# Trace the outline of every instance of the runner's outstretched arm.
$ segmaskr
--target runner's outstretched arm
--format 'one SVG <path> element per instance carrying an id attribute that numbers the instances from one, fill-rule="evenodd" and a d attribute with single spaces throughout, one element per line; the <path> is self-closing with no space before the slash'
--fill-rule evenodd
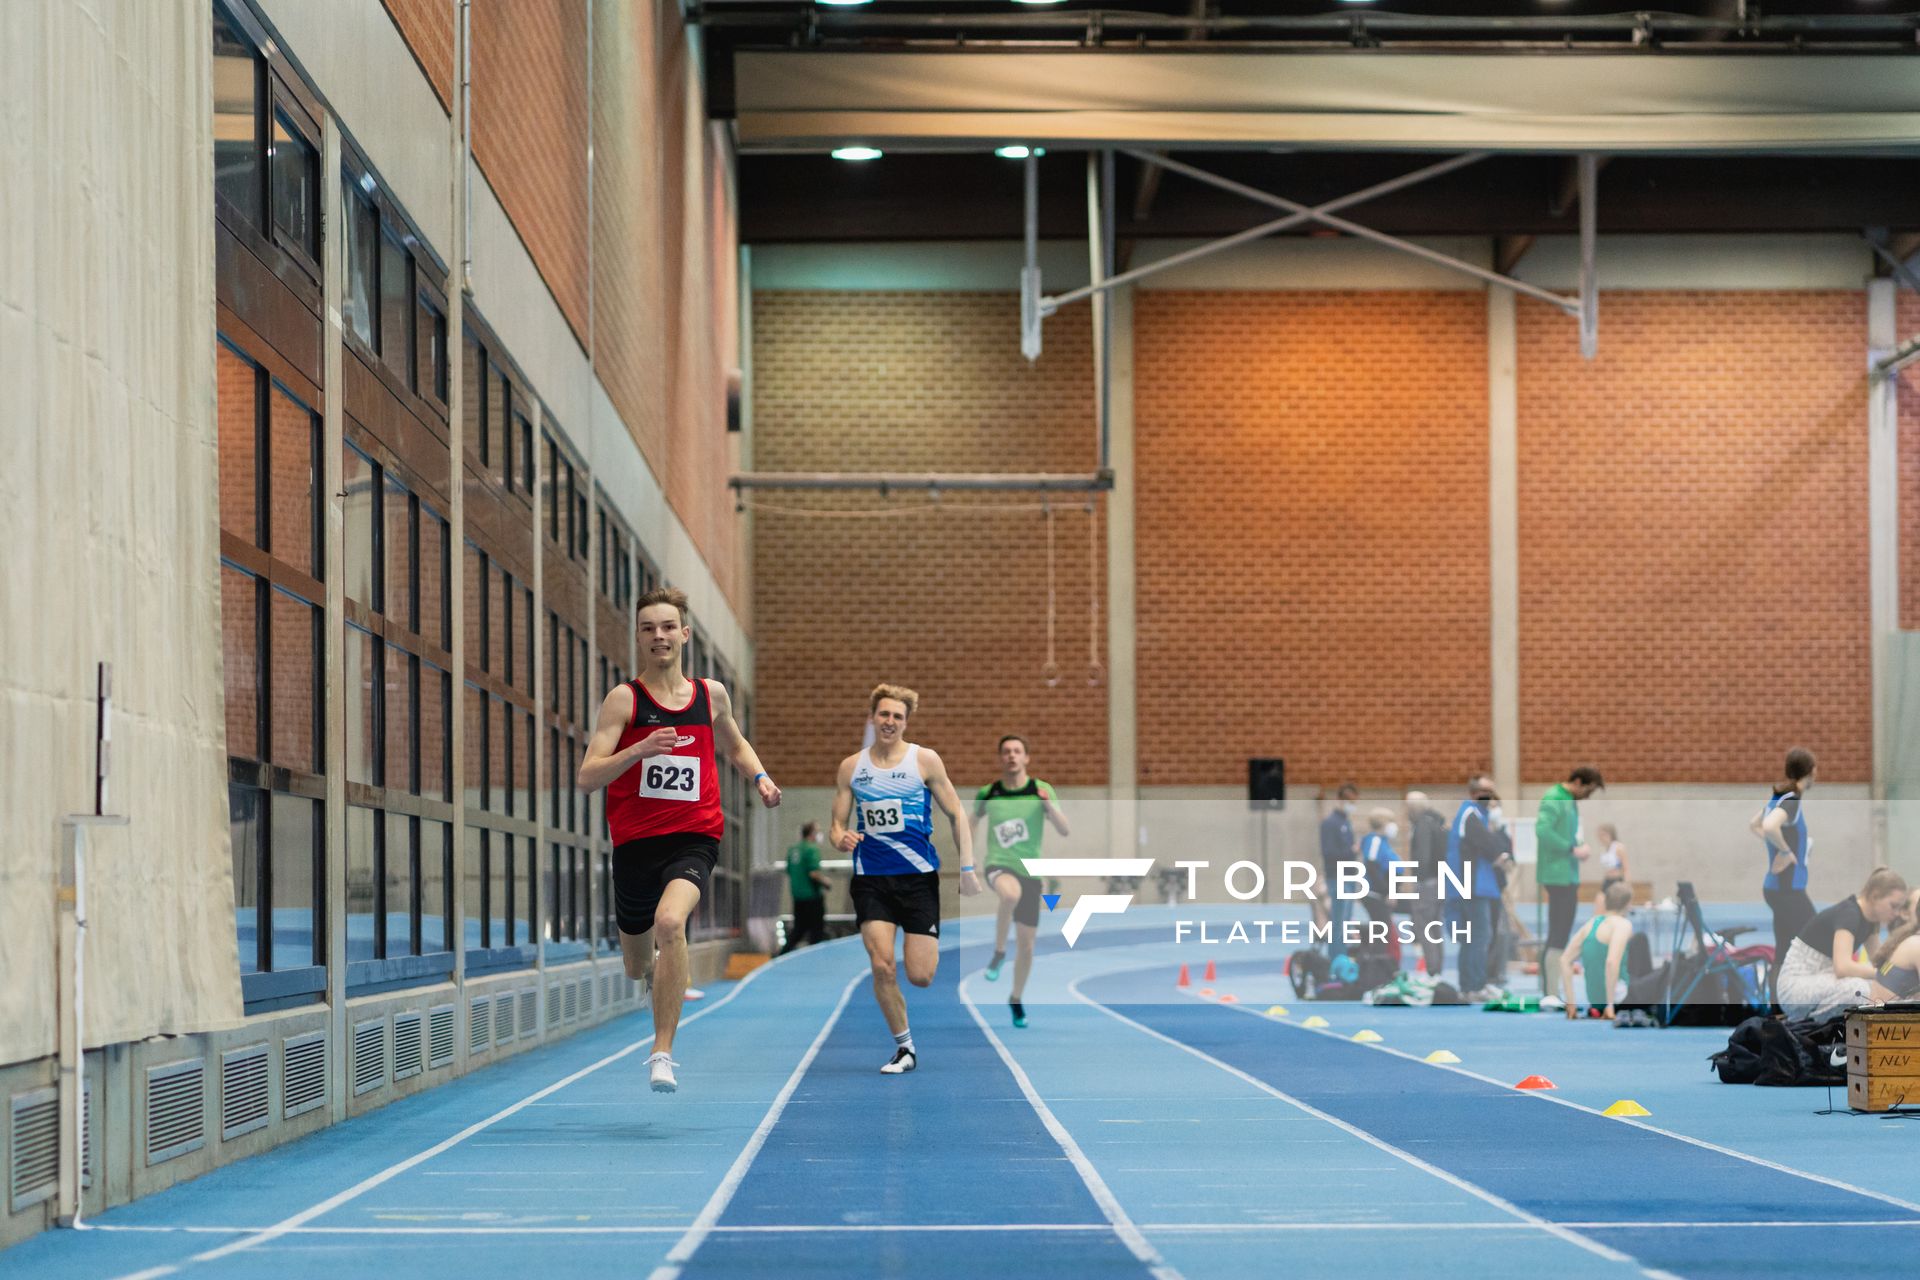
<path id="1" fill-rule="evenodd" d="M 763 804 L 770 809 L 779 805 L 781 797 L 780 788 L 768 777 L 757 755 L 742 733 L 732 712 L 730 696 L 722 683 L 708 679 L 707 683 L 712 711 L 716 754 L 730 761 L 740 772 L 753 778 Z"/>
<path id="2" fill-rule="evenodd" d="M 973 865 L 971 824 L 950 780 L 943 762 L 936 752 L 921 748 L 923 776 L 935 802 L 948 817 L 963 869 Z M 960 879 L 959 890 L 963 897 L 980 893 L 983 884 L 974 870 L 963 870 Z M 836 824 L 839 818 L 839 801 L 836 797 Z"/>

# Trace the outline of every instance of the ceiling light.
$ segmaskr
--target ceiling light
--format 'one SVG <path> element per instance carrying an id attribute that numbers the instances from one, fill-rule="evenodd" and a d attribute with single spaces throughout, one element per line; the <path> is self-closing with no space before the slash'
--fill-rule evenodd
<path id="1" fill-rule="evenodd" d="M 834 159 L 846 161 L 867 161 L 880 158 L 883 154 L 881 150 L 866 146 L 847 146 L 832 150 L 830 154 Z"/>
<path id="2" fill-rule="evenodd" d="M 1015 3 L 1030 5 L 1050 5 L 1064 2 L 1061 0 L 1014 0 Z"/>
<path id="3" fill-rule="evenodd" d="M 868 4 L 871 0 L 815 0 L 815 2 L 823 5 L 835 7 L 852 7 Z"/>
<path id="4" fill-rule="evenodd" d="M 1038 147 L 1032 147 L 1022 144 L 1014 144 L 996 148 L 994 154 L 998 157 L 1006 159 L 1021 160 L 1033 157 L 1037 158 L 1046 154 L 1044 148 Z"/>

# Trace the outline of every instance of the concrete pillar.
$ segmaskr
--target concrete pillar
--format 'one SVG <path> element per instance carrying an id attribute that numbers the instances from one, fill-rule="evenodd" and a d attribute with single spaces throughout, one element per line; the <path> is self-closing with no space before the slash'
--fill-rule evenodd
<path id="1" fill-rule="evenodd" d="M 452 979 L 459 994 L 465 991 L 468 856 L 466 839 L 465 620 L 465 527 L 463 462 L 464 456 L 465 265 L 469 253 L 466 137 L 468 86 L 459 82 L 468 63 L 469 26 L 456 15 L 454 64 L 456 75 L 456 98 L 450 137 L 450 164 L 452 227 L 448 272 L 444 282 L 448 308 L 446 352 L 448 392 L 450 582 L 452 722 L 449 730 L 454 801 L 451 828 L 453 849 L 451 917 L 448 924 L 454 962 Z M 463 1071 L 470 1047 L 468 1000 L 456 997 L 456 1060 Z"/>
<path id="2" fill-rule="evenodd" d="M 348 1044 L 347 975 L 348 970 L 346 800 L 346 733 L 349 678 L 345 669 L 344 636 L 345 573 L 337 568 L 345 563 L 344 506 L 343 236 L 327 233 L 323 238 L 323 486 L 326 579 L 324 663 L 326 799 L 324 803 L 325 845 L 326 990 L 329 1010 L 330 1074 L 329 1109 L 334 1122 L 345 1120 L 352 1091 L 350 1054 L 340 1048 Z M 345 226 L 345 207 L 341 182 L 342 139 L 338 119 L 328 110 L 322 122 L 321 198 L 326 212 L 321 225 L 330 229 Z M 456 490 L 454 530 L 458 531 L 458 499 Z M 356 698 L 359 672 L 351 676 Z"/>
<path id="3" fill-rule="evenodd" d="M 1894 650 L 1900 618 L 1899 530 L 1898 389 L 1897 378 L 1870 378 L 1868 390 L 1868 424 L 1869 620 L 1872 649 L 1872 719 L 1873 725 L 1872 816 L 1871 821 L 1876 863 L 1885 863 L 1889 856 L 1887 797 L 1897 723 L 1893 680 Z M 1873 279 L 1867 289 L 1868 368 L 1898 344 L 1896 280 Z"/>
<path id="4" fill-rule="evenodd" d="M 1110 460 L 1115 484 L 1106 501 L 1107 609 L 1107 671 L 1109 738 L 1109 856 L 1135 856 L 1138 851 L 1138 759 L 1136 619 L 1134 356 L 1134 291 L 1128 286 L 1109 292 L 1111 337 Z"/>
<path id="5" fill-rule="evenodd" d="M 1491 684 L 1491 771 L 1508 812 L 1519 813 L 1520 753 L 1518 645 L 1519 617 L 1517 499 L 1517 346 L 1515 294 L 1502 286 L 1488 289 L 1489 628 Z"/>

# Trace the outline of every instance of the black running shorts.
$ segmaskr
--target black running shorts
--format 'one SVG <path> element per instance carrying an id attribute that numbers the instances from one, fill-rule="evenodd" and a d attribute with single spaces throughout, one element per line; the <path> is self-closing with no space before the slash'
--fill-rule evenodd
<path id="1" fill-rule="evenodd" d="M 853 875 L 850 886 L 857 922 L 879 921 L 893 924 L 906 933 L 938 937 L 940 914 L 939 877 L 936 872 L 888 875 Z"/>
<path id="2" fill-rule="evenodd" d="M 651 930 L 664 889 L 673 880 L 687 880 L 704 894 L 717 860 L 720 842 L 714 837 L 690 832 L 640 838 L 617 845 L 613 852 L 614 906 L 619 931 L 639 936 Z"/>
<path id="3" fill-rule="evenodd" d="M 985 875 L 988 886 L 998 893 L 997 878 L 1010 877 L 1019 883 L 1020 896 L 1013 910 L 1013 919 L 1019 924 L 1031 927 L 1037 927 L 1042 902 L 1040 881 L 1010 868 L 996 865 L 986 867 Z"/>

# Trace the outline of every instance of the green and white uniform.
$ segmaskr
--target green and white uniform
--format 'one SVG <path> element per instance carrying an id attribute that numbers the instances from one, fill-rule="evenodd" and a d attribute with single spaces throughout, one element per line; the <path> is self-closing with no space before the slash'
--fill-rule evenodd
<path id="1" fill-rule="evenodd" d="M 1018 923 L 1037 926 L 1040 906 L 1040 883 L 1026 871 L 1025 859 L 1039 856 L 1046 818 L 1045 802 L 1056 800 L 1054 789 L 1045 782 L 1031 777 L 1023 787 L 1009 790 L 1000 779 L 978 790 L 975 808 L 985 815 L 987 852 L 984 862 L 986 879 L 990 886 L 998 875 L 1011 874 L 1019 878 L 1022 892 L 1013 916 Z"/>

